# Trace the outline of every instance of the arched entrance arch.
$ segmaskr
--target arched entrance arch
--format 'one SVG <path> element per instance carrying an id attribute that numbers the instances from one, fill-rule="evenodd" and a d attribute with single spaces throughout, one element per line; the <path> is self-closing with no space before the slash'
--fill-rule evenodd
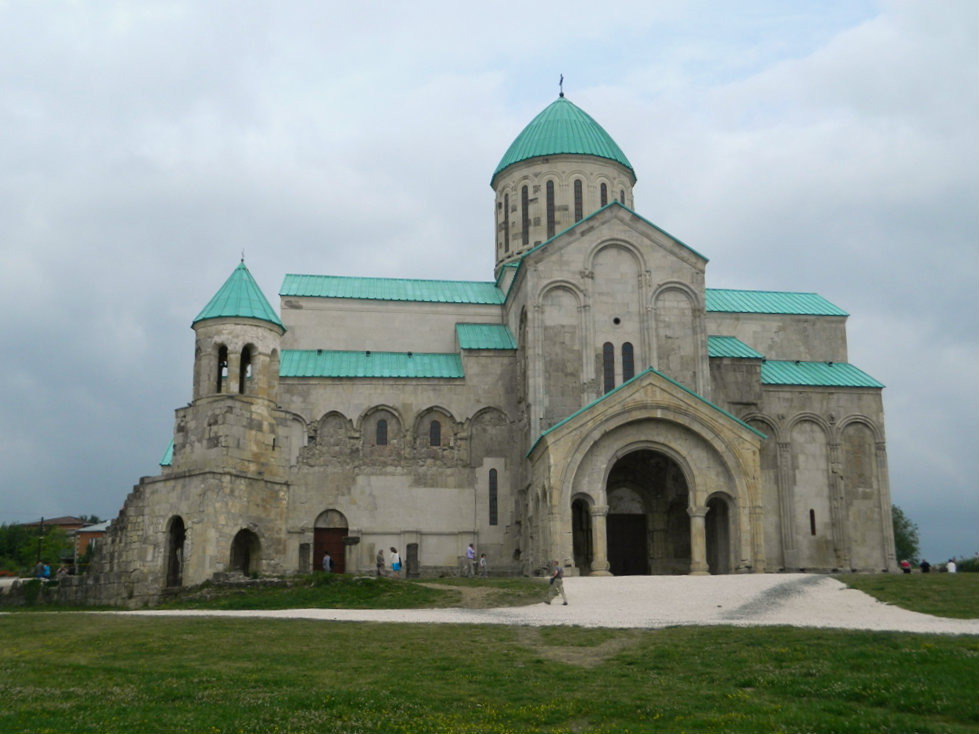
<path id="1" fill-rule="evenodd" d="M 165 581 L 166 587 L 182 587 L 182 573 L 184 557 L 184 545 L 186 537 L 186 532 L 184 522 L 180 516 L 173 516 L 168 524 L 165 560 Z"/>
<path id="2" fill-rule="evenodd" d="M 329 552 L 333 561 L 333 573 L 345 573 L 345 549 L 344 540 L 348 534 L 348 523 L 346 517 L 340 512 L 334 509 L 328 509 L 317 516 L 314 524 L 313 567 L 317 570 L 322 570 L 322 561 L 325 553 Z"/>
<path id="3" fill-rule="evenodd" d="M 614 575 L 659 574 L 687 574 L 691 568 L 690 520 L 687 509 L 690 504 L 688 482 L 680 465 L 668 455 L 652 449 L 638 449 L 618 458 L 609 471 L 606 483 L 608 510 L 606 525 L 609 570 Z"/>
<path id="4" fill-rule="evenodd" d="M 259 538 L 252 530 L 242 529 L 235 536 L 232 542 L 229 569 L 233 571 L 239 571 L 246 575 L 258 574 L 260 566 L 260 554 L 261 546 Z"/>

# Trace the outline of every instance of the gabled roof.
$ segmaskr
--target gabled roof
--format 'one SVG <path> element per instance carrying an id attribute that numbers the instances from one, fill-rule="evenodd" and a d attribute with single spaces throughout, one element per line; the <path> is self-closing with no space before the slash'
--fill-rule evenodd
<path id="1" fill-rule="evenodd" d="M 884 385 L 850 363 L 795 361 L 764 361 L 761 366 L 761 382 L 765 385 L 815 386 L 836 387 L 860 387 L 883 388 Z"/>
<path id="2" fill-rule="evenodd" d="M 494 305 L 502 304 L 505 300 L 504 295 L 494 282 L 485 282 L 364 277 L 287 274 L 280 289 L 280 296 L 346 298 L 351 299 Z"/>
<path id="3" fill-rule="evenodd" d="M 397 352 L 321 350 L 283 350 L 281 354 L 279 376 L 285 378 L 307 377 L 315 378 L 464 378 L 464 373 L 460 354 Z"/>
<path id="4" fill-rule="evenodd" d="M 496 169 L 491 180 L 491 187 L 495 182 L 496 178 L 503 170 L 516 163 L 538 157 L 562 154 L 588 155 L 612 160 L 627 168 L 635 178 L 634 169 L 621 149 L 601 126 L 585 112 L 562 96 L 542 111 L 527 125 L 508 148 Z"/>
<path id="5" fill-rule="evenodd" d="M 763 355 L 735 337 L 729 336 L 708 336 L 707 340 L 708 346 L 708 356 L 715 358 L 733 358 L 756 359 L 765 359 Z"/>
<path id="6" fill-rule="evenodd" d="M 578 227 L 583 226 L 604 211 L 614 208 L 620 208 L 659 232 L 665 235 L 690 252 L 707 262 L 709 259 L 685 243 L 629 208 L 614 198 L 612 201 L 596 210 L 587 216 L 558 233 L 519 256 L 518 263 L 531 254 L 543 249 L 555 240 Z"/>
<path id="7" fill-rule="evenodd" d="M 713 312 L 782 314 L 799 315 L 848 316 L 847 313 L 816 293 L 740 290 L 707 288 L 705 292 L 706 312 Z"/>
<path id="8" fill-rule="evenodd" d="M 525 456 L 529 456 L 544 437 L 575 418 L 603 402 L 649 374 L 654 374 L 674 385 L 695 398 L 700 402 L 730 419 L 764 439 L 766 435 L 688 388 L 654 368 L 650 367 L 578 410 L 541 433 L 535 441 Z"/>
<path id="9" fill-rule="evenodd" d="M 517 344 L 507 325 L 495 324 L 456 323 L 456 332 L 460 348 L 464 350 L 517 350 Z"/>
<path id="10" fill-rule="evenodd" d="M 195 324 L 206 319 L 230 317 L 239 318 L 250 318 L 270 322 L 284 329 L 283 325 L 275 311 L 268 302 L 248 270 L 242 261 L 210 301 L 191 323 Z"/>

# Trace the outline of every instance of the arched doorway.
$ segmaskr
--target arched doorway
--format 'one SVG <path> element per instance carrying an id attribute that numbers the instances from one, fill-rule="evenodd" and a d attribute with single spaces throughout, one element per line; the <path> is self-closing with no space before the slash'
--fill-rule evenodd
<path id="1" fill-rule="evenodd" d="M 320 513 L 314 524 L 313 569 L 322 570 L 322 561 L 326 552 L 330 552 L 333 562 L 333 573 L 345 573 L 345 551 L 344 540 L 348 534 L 348 524 L 344 515 L 339 511 L 331 509 Z"/>
<path id="2" fill-rule="evenodd" d="M 706 548 L 706 558 L 710 574 L 726 574 L 731 572 L 731 561 L 730 509 L 726 497 L 714 496 L 707 503 L 708 511 L 705 518 Z"/>
<path id="3" fill-rule="evenodd" d="M 182 571 L 184 555 L 184 546 L 186 535 L 185 526 L 181 517 L 175 515 L 169 522 L 165 559 L 166 577 L 166 587 L 182 587 Z"/>
<path id="4" fill-rule="evenodd" d="M 644 449 L 629 453 L 617 460 L 609 473 L 606 488 L 608 507 L 606 526 L 610 570 L 613 575 L 658 574 L 689 574 L 691 560 L 688 485 L 680 466 L 670 457 L 660 452 Z"/>
<path id="5" fill-rule="evenodd" d="M 585 574 L 590 572 L 593 558 L 592 529 L 590 507 L 587 501 L 583 499 L 575 499 L 572 503 L 572 532 L 573 554 L 575 567 L 579 569 L 580 573 Z"/>
<path id="6" fill-rule="evenodd" d="M 242 529 L 234 537 L 231 548 L 230 571 L 239 571 L 246 575 L 257 574 L 259 570 L 260 556 L 260 542 L 258 537 L 252 530 Z"/>

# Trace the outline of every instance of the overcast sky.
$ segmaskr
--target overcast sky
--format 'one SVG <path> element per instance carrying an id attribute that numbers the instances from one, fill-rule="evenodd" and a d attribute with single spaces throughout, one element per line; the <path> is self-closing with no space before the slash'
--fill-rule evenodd
<path id="1" fill-rule="evenodd" d="M 849 313 L 849 360 L 883 384 L 892 497 L 920 528 L 922 551 L 931 561 L 976 553 L 979 545 L 979 377 L 979 282 L 977 2 L 954 1 L 589 2 L 481 3 L 137 2 L 49 3 L 0 1 L 0 338 L 5 368 L 0 384 L 0 521 L 19 522 L 72 513 L 114 517 L 139 476 L 153 475 L 173 432 L 173 410 L 191 399 L 194 340 L 190 323 L 245 255 L 247 265 L 274 307 L 284 274 L 299 273 L 491 280 L 494 248 L 492 173 L 512 139 L 556 96 L 561 73 L 567 97 L 595 118 L 622 147 L 637 172 L 636 211 L 709 258 L 707 286 L 818 292 Z"/>

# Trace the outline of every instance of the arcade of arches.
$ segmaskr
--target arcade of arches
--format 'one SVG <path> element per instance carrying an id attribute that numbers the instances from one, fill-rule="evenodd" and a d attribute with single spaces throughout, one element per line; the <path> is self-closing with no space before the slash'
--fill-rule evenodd
<path id="1" fill-rule="evenodd" d="M 706 538 L 706 561 L 710 573 L 729 573 L 731 553 L 730 512 L 726 498 L 716 495 L 708 501 L 706 514 L 691 511 L 687 481 L 679 464 L 663 453 L 644 448 L 627 454 L 616 461 L 609 471 L 605 491 L 607 507 L 591 505 L 586 497 L 574 497 L 571 508 L 572 541 L 575 566 L 584 574 L 641 575 L 685 574 L 701 570 L 692 562 L 691 541 L 691 524 L 703 521 Z M 594 551 L 603 544 L 605 553 Z"/>

